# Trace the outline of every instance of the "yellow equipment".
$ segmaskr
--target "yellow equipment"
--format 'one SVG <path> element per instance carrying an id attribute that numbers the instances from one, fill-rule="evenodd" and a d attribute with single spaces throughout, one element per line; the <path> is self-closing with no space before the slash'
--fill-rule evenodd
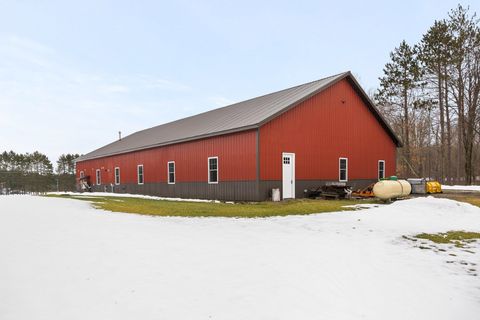
<path id="1" fill-rule="evenodd" d="M 376 183 L 373 183 L 362 189 L 359 189 L 353 192 L 352 191 L 352 196 L 357 197 L 367 198 L 371 197 L 375 197 L 374 193 L 373 192 L 373 188 L 375 184 Z"/>
<path id="2" fill-rule="evenodd" d="M 437 181 L 427 181 L 426 184 L 426 192 L 430 194 L 437 193 L 442 193 L 442 191 L 441 184 Z"/>

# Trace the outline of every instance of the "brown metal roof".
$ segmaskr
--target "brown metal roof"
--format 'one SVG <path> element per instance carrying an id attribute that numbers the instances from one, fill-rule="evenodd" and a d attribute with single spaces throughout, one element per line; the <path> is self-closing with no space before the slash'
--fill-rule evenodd
<path id="1" fill-rule="evenodd" d="M 342 79 L 348 77 L 356 87 L 357 91 L 361 96 L 398 146 L 400 146 L 401 142 L 387 123 L 383 118 L 349 71 L 340 74 L 258 97 L 248 100 L 157 126 L 134 133 L 82 156 L 75 161 L 81 161 L 123 153 L 198 139 L 257 128 L 286 111 Z"/>

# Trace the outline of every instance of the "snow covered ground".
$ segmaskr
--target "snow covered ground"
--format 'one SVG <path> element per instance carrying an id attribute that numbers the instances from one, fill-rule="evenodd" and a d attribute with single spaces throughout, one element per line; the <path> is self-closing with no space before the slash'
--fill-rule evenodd
<path id="1" fill-rule="evenodd" d="M 464 185 L 455 185 L 451 186 L 447 185 L 442 185 L 442 189 L 445 190 L 450 190 L 469 191 L 479 191 L 480 193 L 480 186 L 473 185 L 468 186 Z"/>
<path id="2" fill-rule="evenodd" d="M 476 243 L 465 249 L 445 245 L 426 249 L 430 245 L 402 238 L 422 232 L 438 232 L 452 230 L 480 231 L 480 208 L 446 199 L 418 198 L 362 211 L 256 219 L 208 218 L 167 218 L 108 212 L 91 208 L 87 202 L 77 200 L 26 196 L 0 196 L 0 319 L 261 319 L 476 319 L 480 313 L 480 244 Z"/>
<path id="3" fill-rule="evenodd" d="M 220 203 L 220 201 L 216 200 L 195 199 L 177 198 L 163 197 L 143 195 L 137 194 L 119 193 L 97 192 L 86 192 L 82 193 L 78 192 L 49 192 L 46 194 L 59 195 L 67 195 L 86 198 L 91 197 L 118 197 L 133 198 L 137 198 L 155 200 L 181 201 L 188 202 L 209 202 Z M 232 201 L 228 203 L 233 203 Z"/>

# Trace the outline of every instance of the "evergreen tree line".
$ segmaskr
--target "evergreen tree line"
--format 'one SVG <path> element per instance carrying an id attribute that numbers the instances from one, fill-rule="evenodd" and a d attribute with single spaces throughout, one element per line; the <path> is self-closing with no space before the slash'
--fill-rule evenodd
<path id="1" fill-rule="evenodd" d="M 404 145 L 399 151 L 397 160 L 399 175 L 409 177 L 432 177 L 443 183 L 458 183 L 465 184 L 480 183 L 480 24 L 475 13 L 460 5 L 449 12 L 447 18 L 434 22 L 418 43 L 411 45 L 404 41 L 390 53 L 390 60 L 384 67 L 379 89 L 374 93 L 374 100 L 382 113 L 402 140 Z"/>
<path id="2" fill-rule="evenodd" d="M 0 156 L 0 194 L 19 193 L 42 193 L 50 191 L 74 191 L 76 183 L 74 161 L 80 155 L 76 154 L 62 154 L 57 161 L 55 172 L 51 162 L 46 155 L 36 151 L 32 153 L 26 153 L 24 154 L 4 151 Z"/>

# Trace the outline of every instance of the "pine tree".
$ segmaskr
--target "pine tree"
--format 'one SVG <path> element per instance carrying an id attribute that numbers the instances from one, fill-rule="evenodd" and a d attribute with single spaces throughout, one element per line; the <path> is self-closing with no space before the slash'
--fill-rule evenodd
<path id="1" fill-rule="evenodd" d="M 423 85 L 422 81 L 423 71 L 420 67 L 418 56 L 418 47 L 412 47 L 403 40 L 398 47 L 390 54 L 391 61 L 385 65 L 383 70 L 384 76 L 380 78 L 380 88 L 375 96 L 376 101 L 379 105 L 392 107 L 397 113 L 401 119 L 401 137 L 404 144 L 403 153 L 403 157 L 406 163 L 406 173 L 410 175 L 414 174 L 414 170 L 412 166 L 410 135 L 411 128 L 410 117 L 411 110 L 416 106 L 420 104 L 421 100 L 418 95 L 418 91 Z"/>
<path id="2" fill-rule="evenodd" d="M 449 32 L 452 39 L 452 66 L 449 71 L 450 75 L 448 83 L 455 101 L 458 115 L 458 143 L 463 149 L 465 180 L 466 184 L 471 184 L 474 176 L 474 168 L 473 163 L 476 132 L 480 110 L 480 37 L 479 21 L 476 17 L 475 13 L 470 15 L 468 8 L 464 8 L 460 5 L 450 12 L 447 22 L 449 27 Z M 458 161 L 458 167 L 460 167 L 460 161 Z"/>
<path id="3" fill-rule="evenodd" d="M 448 31 L 448 24 L 444 20 L 440 21 L 435 21 L 433 26 L 427 32 L 423 37 L 420 44 L 420 51 L 419 58 L 425 71 L 426 80 L 434 87 L 432 89 L 437 91 L 434 99 L 435 105 L 437 105 L 439 113 L 440 135 L 440 152 L 439 156 L 440 162 L 440 178 L 443 183 L 446 174 L 448 180 L 450 180 L 451 158 L 451 130 L 450 113 L 448 105 L 447 69 L 451 61 L 451 50 L 452 40 Z"/>

